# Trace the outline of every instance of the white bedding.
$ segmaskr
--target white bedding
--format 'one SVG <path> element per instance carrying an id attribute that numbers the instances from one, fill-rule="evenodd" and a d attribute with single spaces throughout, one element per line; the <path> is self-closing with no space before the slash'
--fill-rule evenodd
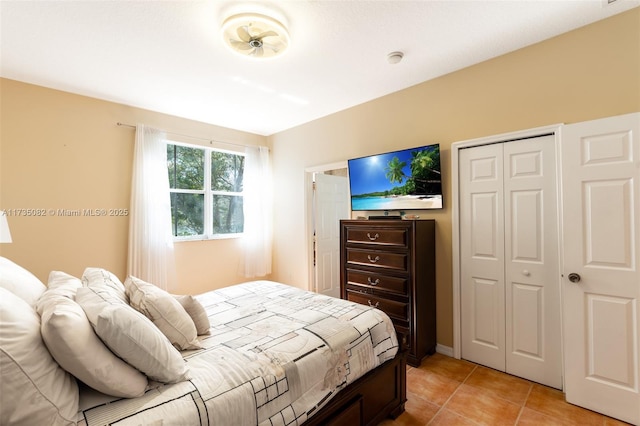
<path id="1" fill-rule="evenodd" d="M 211 323 L 211 335 L 198 337 L 203 349 L 181 352 L 188 367 L 190 379 L 179 383 L 158 386 L 138 398 L 120 399 L 106 396 L 85 387 L 81 390 L 78 424 L 90 426 L 107 424 L 122 425 L 291 425 L 301 424 L 343 388 L 367 372 L 395 356 L 398 350 L 398 343 L 392 323 L 385 313 L 374 308 L 301 290 L 269 281 L 255 281 L 210 292 L 196 297 L 205 307 Z"/>

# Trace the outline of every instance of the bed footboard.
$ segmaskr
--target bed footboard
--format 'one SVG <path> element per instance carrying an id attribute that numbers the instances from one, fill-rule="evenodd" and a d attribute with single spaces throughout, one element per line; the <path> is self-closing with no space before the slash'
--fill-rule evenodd
<path id="1" fill-rule="evenodd" d="M 333 426 L 376 425 L 388 417 L 395 418 L 403 412 L 406 399 L 406 351 L 401 351 L 392 359 L 368 373 L 338 393 L 332 400 L 305 423 L 310 426 L 321 425 L 329 425 Z"/>

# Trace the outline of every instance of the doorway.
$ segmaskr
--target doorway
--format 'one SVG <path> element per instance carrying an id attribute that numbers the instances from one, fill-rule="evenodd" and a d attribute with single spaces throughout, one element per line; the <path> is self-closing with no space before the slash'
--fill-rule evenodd
<path id="1" fill-rule="evenodd" d="M 339 220 L 350 218 L 347 166 L 345 162 L 306 169 L 307 229 L 307 237 L 309 273 L 309 290 L 334 297 L 340 298 L 339 247 Z"/>

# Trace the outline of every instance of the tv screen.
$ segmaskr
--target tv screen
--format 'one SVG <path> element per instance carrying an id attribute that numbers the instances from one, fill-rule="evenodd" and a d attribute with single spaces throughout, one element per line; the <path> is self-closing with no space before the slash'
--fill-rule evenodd
<path id="1" fill-rule="evenodd" d="M 348 169 L 351 198 L 351 210 L 356 211 L 365 211 L 392 210 L 396 211 L 432 209 L 442 209 L 442 191 L 439 143 L 426 146 L 396 151 L 348 160 Z"/>

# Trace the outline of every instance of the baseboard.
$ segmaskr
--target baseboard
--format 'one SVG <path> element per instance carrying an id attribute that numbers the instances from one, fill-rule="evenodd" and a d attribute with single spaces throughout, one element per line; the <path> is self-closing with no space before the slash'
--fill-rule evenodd
<path id="1" fill-rule="evenodd" d="M 440 344 L 436 344 L 436 352 L 446 356 L 453 357 L 453 348 L 451 347 L 445 346 Z"/>

